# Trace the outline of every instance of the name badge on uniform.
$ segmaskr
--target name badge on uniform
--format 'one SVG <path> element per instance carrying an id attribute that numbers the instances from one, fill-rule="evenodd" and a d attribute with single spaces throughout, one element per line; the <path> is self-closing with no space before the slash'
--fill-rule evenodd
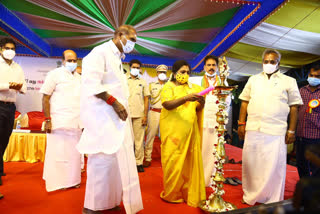
<path id="1" fill-rule="evenodd" d="M 309 112 L 311 114 L 312 113 L 312 109 L 317 108 L 320 104 L 319 100 L 317 99 L 312 99 L 314 100 L 310 100 L 308 104 L 308 107 L 306 112 Z"/>

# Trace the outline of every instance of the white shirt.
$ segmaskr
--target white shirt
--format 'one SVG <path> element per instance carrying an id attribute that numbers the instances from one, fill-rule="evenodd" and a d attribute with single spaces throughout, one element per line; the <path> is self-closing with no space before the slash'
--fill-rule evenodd
<path id="1" fill-rule="evenodd" d="M 101 152 L 107 154 L 112 154 L 117 152 L 124 142 L 125 130 L 131 128 L 130 118 L 128 117 L 126 121 L 122 121 L 114 110 L 112 106 L 108 105 L 105 101 L 94 96 L 103 92 L 106 92 L 116 98 L 124 107 L 129 114 L 128 104 L 129 90 L 126 76 L 123 72 L 121 59 L 122 55 L 111 39 L 110 41 L 96 47 L 83 59 L 82 67 L 81 100 L 81 119 L 83 123 L 84 130 L 77 148 L 81 153 L 92 154 Z M 134 142 L 128 142 L 131 146 Z"/>
<path id="2" fill-rule="evenodd" d="M 50 114 L 52 122 L 52 129 L 64 128 L 67 129 L 76 129 L 80 128 L 80 90 L 81 76 L 76 72 L 72 73 L 63 66 L 55 69 L 49 72 L 41 89 L 40 93 L 48 95 L 51 95 L 50 102 Z"/>
<path id="3" fill-rule="evenodd" d="M 4 59 L 0 55 L 0 101 L 11 102 L 16 102 L 16 99 L 17 91 L 13 89 L 9 89 L 9 82 L 22 83 L 23 83 L 23 85 L 19 92 L 22 93 L 26 93 L 26 88 L 27 90 L 24 74 L 22 68 L 16 62 L 12 61 L 11 65 L 8 65 Z"/>
<path id="4" fill-rule="evenodd" d="M 303 104 L 296 81 L 294 78 L 281 74 L 279 70 L 268 79 L 268 76 L 263 72 L 250 77 L 244 89 L 239 97 L 241 100 L 248 101 L 247 113 L 248 115 L 246 127 L 246 130 L 255 131 L 260 131 L 267 134 L 274 135 L 285 135 L 287 128 L 287 120 L 290 109 L 289 106 L 296 105 L 301 105 Z"/>

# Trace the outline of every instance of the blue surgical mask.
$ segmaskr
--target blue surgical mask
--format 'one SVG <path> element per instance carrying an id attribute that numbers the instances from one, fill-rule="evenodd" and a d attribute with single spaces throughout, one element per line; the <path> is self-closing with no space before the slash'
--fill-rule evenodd
<path id="1" fill-rule="evenodd" d="M 71 72 L 75 71 L 75 70 L 77 67 L 77 63 L 67 62 L 66 62 L 65 66 L 67 70 Z"/>
<path id="2" fill-rule="evenodd" d="M 320 83 L 320 79 L 318 78 L 312 77 L 308 77 L 308 79 L 307 79 L 309 84 L 312 86 L 318 86 Z"/>

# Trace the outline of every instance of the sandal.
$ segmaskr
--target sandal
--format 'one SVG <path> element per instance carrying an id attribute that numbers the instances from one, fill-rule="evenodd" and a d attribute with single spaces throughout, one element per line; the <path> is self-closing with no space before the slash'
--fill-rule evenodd
<path id="1" fill-rule="evenodd" d="M 224 182 L 225 184 L 229 184 L 235 186 L 236 186 L 239 184 L 236 182 L 231 178 L 227 177 L 225 181 Z"/>
<path id="2" fill-rule="evenodd" d="M 235 160 L 234 159 L 230 159 L 230 161 L 229 159 L 227 163 L 234 164 L 235 164 Z"/>
<path id="3" fill-rule="evenodd" d="M 237 183 L 240 184 L 242 184 L 242 181 L 236 177 L 232 177 L 232 180 Z"/>
<path id="4" fill-rule="evenodd" d="M 237 162 L 233 159 L 231 159 L 227 162 L 225 163 L 236 164 L 242 164 L 242 160 L 241 160 Z"/>

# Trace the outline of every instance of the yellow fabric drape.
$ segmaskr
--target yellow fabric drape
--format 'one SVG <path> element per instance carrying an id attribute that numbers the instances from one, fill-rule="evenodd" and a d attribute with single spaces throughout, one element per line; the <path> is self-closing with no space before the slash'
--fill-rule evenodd
<path id="1" fill-rule="evenodd" d="M 45 157 L 46 141 L 46 134 L 30 133 L 12 133 L 11 137 L 10 138 L 9 143 L 3 157 L 5 162 L 14 161 L 25 161 L 30 163 L 34 163 L 39 161 L 43 162 Z"/>
<path id="2" fill-rule="evenodd" d="M 160 196 L 166 201 L 176 203 L 187 202 L 188 205 L 194 207 L 198 207 L 200 201 L 205 199 L 206 195 L 205 188 L 203 169 L 201 151 L 201 145 L 202 141 L 201 136 L 201 118 L 202 112 L 196 112 L 196 108 L 199 103 L 197 102 L 188 102 L 172 110 L 167 110 L 163 108 L 161 113 L 160 120 L 161 150 L 161 159 L 163 171 L 163 176 L 164 190 Z M 193 85 L 190 89 L 187 84 L 181 86 L 177 86 L 171 82 L 167 82 L 163 88 L 161 95 L 162 103 L 166 101 L 177 99 L 191 93 L 196 93 L 201 91 L 201 86 Z"/>

